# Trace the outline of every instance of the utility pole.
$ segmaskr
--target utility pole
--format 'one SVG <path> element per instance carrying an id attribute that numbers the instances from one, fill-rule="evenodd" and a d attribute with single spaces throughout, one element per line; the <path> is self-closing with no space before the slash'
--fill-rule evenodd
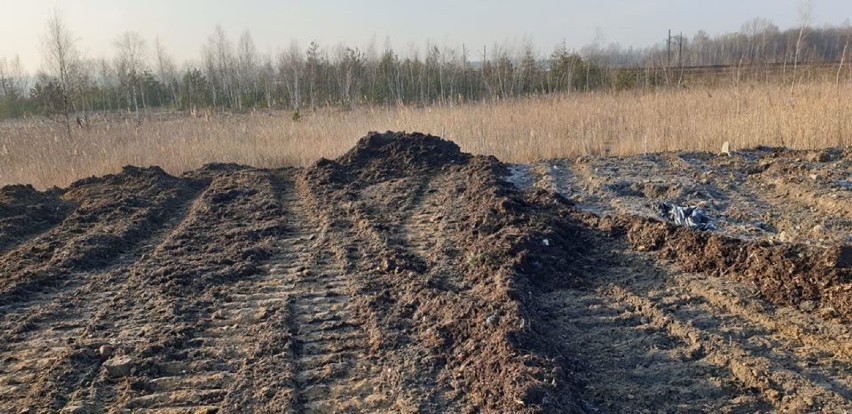
<path id="1" fill-rule="evenodd" d="M 667 45 L 667 66 L 670 66 L 671 62 L 671 29 L 668 30 Z"/>
<path id="2" fill-rule="evenodd" d="M 678 38 L 679 42 L 678 59 L 680 70 L 678 81 L 678 87 L 682 86 L 684 70 L 683 49 L 683 35 L 681 31 Z"/>
<path id="3" fill-rule="evenodd" d="M 469 95 L 470 91 L 469 90 L 467 79 L 467 69 L 468 65 L 467 58 L 466 46 L 463 42 L 462 47 L 462 83 L 463 97 L 465 101 L 470 101 Z"/>
<path id="4" fill-rule="evenodd" d="M 668 29 L 667 44 L 667 61 L 664 68 L 664 73 L 667 87 L 670 85 L 670 78 L 671 56 L 671 29 Z"/>

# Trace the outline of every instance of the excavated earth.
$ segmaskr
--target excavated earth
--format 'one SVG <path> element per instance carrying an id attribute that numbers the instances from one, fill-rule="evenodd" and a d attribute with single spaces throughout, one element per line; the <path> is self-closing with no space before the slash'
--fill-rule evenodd
<path id="1" fill-rule="evenodd" d="M 173 413 L 260 412 L 318 413 L 323 412 L 587 412 L 852 412 L 852 209 L 852 153 L 847 148 L 810 152 L 763 148 L 721 156 L 703 153 L 674 153 L 621 158 L 587 158 L 508 166 L 491 157 L 465 155 L 456 144 L 429 135 L 373 132 L 337 160 L 321 160 L 309 168 L 262 169 L 216 163 L 174 178 L 158 168 L 127 167 L 119 174 L 79 181 L 67 188 L 41 192 L 23 185 L 0 190 L 0 412 L 150 412 Z M 654 207 L 656 203 L 702 204 L 719 229 L 702 233 L 661 220 Z"/>

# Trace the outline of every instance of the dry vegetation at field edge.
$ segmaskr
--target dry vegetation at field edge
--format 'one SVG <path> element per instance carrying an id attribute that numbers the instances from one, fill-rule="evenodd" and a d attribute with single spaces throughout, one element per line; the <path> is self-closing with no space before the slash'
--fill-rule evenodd
<path id="1" fill-rule="evenodd" d="M 823 83 L 798 85 L 791 95 L 790 88 L 777 85 L 752 85 L 723 88 L 700 88 L 640 93 L 636 92 L 576 94 L 450 107 L 406 108 L 361 108 L 346 113 L 333 110 L 304 111 L 300 120 L 295 122 L 289 112 L 259 112 L 242 115 L 216 114 L 209 117 L 153 117 L 139 126 L 133 122 L 93 120 L 89 130 L 75 130 L 73 140 L 66 139 L 62 125 L 41 119 L 10 121 L 0 124 L 0 185 L 28 182 L 38 187 L 64 186 L 79 178 L 118 171 L 122 165 L 159 165 L 171 174 L 193 169 L 210 162 L 237 162 L 261 167 L 308 164 L 320 157 L 337 157 L 367 130 L 407 130 L 439 134 L 460 144 L 463 150 L 477 154 L 492 154 L 507 162 L 521 162 L 589 154 L 623 155 L 674 150 L 718 150 L 723 141 L 730 141 L 734 149 L 764 145 L 810 148 L 846 146 L 852 144 L 852 101 L 845 99 L 852 91 L 852 83 Z"/>

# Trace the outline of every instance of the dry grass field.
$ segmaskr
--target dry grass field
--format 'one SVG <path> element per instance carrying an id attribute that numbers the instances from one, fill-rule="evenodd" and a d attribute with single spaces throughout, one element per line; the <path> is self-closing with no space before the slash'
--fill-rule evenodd
<path id="1" fill-rule="evenodd" d="M 792 92 L 789 86 L 763 84 L 641 92 L 573 94 L 487 103 L 425 108 L 359 108 L 353 111 L 328 110 L 303 111 L 298 122 L 286 111 L 190 117 L 186 114 L 150 114 L 142 124 L 113 115 L 107 119 L 93 118 L 89 129 L 76 129 L 69 141 L 61 124 L 43 118 L 0 122 L 0 184 L 29 183 L 37 187 L 64 186 L 79 178 L 115 172 L 127 164 L 141 166 L 158 165 L 170 173 L 180 173 L 210 162 L 233 162 L 262 167 L 291 165 L 304 166 L 321 157 L 337 157 L 368 131 L 401 130 L 436 134 L 457 142 L 465 151 L 477 154 L 492 154 L 507 162 L 529 162 L 541 159 L 599 154 L 622 155 L 675 150 L 718 150 L 725 140 L 735 149 L 764 145 L 809 148 L 848 146 L 852 143 L 852 100 L 852 83 L 825 82 L 799 84 Z"/>

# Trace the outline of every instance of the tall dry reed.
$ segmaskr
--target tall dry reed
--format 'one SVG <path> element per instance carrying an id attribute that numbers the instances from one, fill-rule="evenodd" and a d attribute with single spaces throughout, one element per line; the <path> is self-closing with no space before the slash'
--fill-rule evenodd
<path id="1" fill-rule="evenodd" d="M 572 94 L 448 107 L 406 108 L 361 108 L 351 111 L 325 110 L 303 112 L 300 120 L 294 121 L 290 112 L 280 111 L 192 118 L 187 115 L 154 116 L 140 124 L 111 115 L 111 120 L 94 120 L 89 130 L 77 129 L 69 140 L 60 124 L 41 119 L 0 122 L 0 184 L 30 183 L 38 187 L 65 186 L 79 178 L 118 171 L 122 165 L 158 165 L 175 175 L 210 162 L 233 162 L 259 166 L 307 165 L 320 157 L 337 157 L 368 131 L 400 130 L 433 133 L 455 141 L 466 151 L 478 154 L 492 154 L 505 161 L 518 162 L 591 154 L 626 155 L 647 152 L 682 150 L 718 151 L 723 141 L 729 141 L 734 149 L 765 145 L 814 148 L 852 145 L 852 84 L 824 82 L 797 86 L 791 95 L 790 87 L 771 85 L 611 93 Z"/>

